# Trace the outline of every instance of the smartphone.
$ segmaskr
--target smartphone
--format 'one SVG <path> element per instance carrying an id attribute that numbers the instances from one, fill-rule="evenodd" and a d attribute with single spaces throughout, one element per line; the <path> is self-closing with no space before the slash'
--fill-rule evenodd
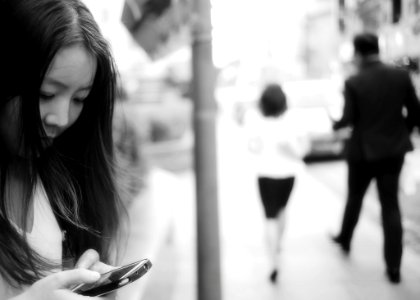
<path id="1" fill-rule="evenodd" d="M 152 265 L 149 259 L 144 259 L 139 261 L 117 268 L 105 273 L 101 274 L 100 279 L 93 283 L 85 284 L 81 284 L 71 289 L 74 292 L 81 295 L 93 297 L 97 296 L 101 296 L 111 292 L 126 285 L 131 283 L 138 279 L 148 272 Z"/>

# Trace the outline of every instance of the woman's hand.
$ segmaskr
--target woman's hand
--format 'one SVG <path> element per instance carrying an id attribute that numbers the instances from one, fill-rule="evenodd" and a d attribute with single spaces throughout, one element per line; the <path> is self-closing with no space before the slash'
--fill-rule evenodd
<path id="1" fill-rule="evenodd" d="M 23 293 L 16 297 L 9 300 L 80 300 L 87 299 L 86 297 L 76 294 L 70 291 L 70 287 L 83 283 L 91 283 L 97 281 L 101 275 L 98 272 L 85 269 L 75 269 L 71 270 L 63 271 L 49 275 L 42 279 L 36 282 L 28 289 Z"/>
<path id="2" fill-rule="evenodd" d="M 34 283 L 32 286 L 23 293 L 16 297 L 9 300 L 73 300 L 92 299 L 94 298 L 79 295 L 75 293 L 71 292 L 70 288 L 82 283 L 92 283 L 98 280 L 101 274 L 116 268 L 101 262 L 98 252 L 90 248 L 89 250 L 85 251 L 76 263 L 75 269 L 58 272 L 47 276 Z M 112 293 L 111 294 L 99 299 L 114 299 L 116 294 Z"/>
<path id="3" fill-rule="evenodd" d="M 77 262 L 75 267 L 79 269 L 87 269 L 95 271 L 101 274 L 109 271 L 115 268 L 109 265 L 105 264 L 100 261 L 100 258 L 98 252 L 92 249 L 87 249 L 82 255 Z M 114 291 L 111 293 L 101 297 L 101 299 L 106 299 L 110 300 L 115 299 L 116 295 Z"/>
<path id="4" fill-rule="evenodd" d="M 101 273 L 99 274 L 105 273 L 115 268 L 115 267 L 106 264 L 101 262 L 100 259 L 99 255 L 97 251 L 92 249 L 87 249 L 81 256 L 78 260 L 76 264 L 75 268 L 87 269 Z"/>

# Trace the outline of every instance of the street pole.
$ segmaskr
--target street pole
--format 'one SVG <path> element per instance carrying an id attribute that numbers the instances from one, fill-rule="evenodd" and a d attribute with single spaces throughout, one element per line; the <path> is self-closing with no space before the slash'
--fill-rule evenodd
<path id="1" fill-rule="evenodd" d="M 193 116 L 195 145 L 194 150 L 195 163 L 196 185 L 197 257 L 197 280 L 198 285 L 197 296 L 199 300 L 221 300 L 221 294 L 219 229 L 218 202 L 217 166 L 216 143 L 216 106 L 214 96 L 214 88 L 215 70 L 213 65 L 212 56 L 211 21 L 210 12 L 210 0 L 194 0 L 193 4 L 192 51 L 192 88 L 194 104 L 194 112 Z"/>

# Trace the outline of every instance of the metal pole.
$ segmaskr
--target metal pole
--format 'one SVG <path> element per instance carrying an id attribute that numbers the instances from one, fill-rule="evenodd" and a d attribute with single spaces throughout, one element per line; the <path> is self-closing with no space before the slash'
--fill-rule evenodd
<path id="1" fill-rule="evenodd" d="M 215 71 L 212 60 L 212 49 L 210 7 L 210 0 L 195 0 L 194 4 L 192 57 L 193 78 L 192 82 L 194 105 L 194 128 L 195 146 L 194 150 L 195 162 L 197 210 L 197 265 L 198 285 L 197 296 L 199 300 L 221 300 L 220 260 L 219 233 L 218 198 L 217 169 L 216 140 L 216 106 L 214 96 L 214 87 Z"/>

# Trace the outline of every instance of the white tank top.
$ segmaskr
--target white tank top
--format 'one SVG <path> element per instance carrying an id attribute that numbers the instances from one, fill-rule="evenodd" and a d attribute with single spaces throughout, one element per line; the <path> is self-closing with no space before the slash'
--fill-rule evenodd
<path id="1" fill-rule="evenodd" d="M 28 242 L 32 248 L 44 257 L 48 259 L 52 262 L 61 265 L 62 259 L 62 242 L 63 236 L 53 212 L 42 184 L 38 184 L 34 197 L 34 217 L 32 231 L 27 234 Z M 8 285 L 0 275 L 0 299 L 7 299 L 15 296 L 22 292 L 25 288 L 19 289 L 15 289 Z M 19 227 L 17 231 L 22 231 Z M 59 269 L 51 271 L 59 271 Z"/>
<path id="2" fill-rule="evenodd" d="M 34 199 L 34 219 L 32 231 L 27 234 L 28 241 L 32 248 L 44 257 L 57 264 L 61 264 L 62 258 L 62 242 L 63 236 L 56 219 L 54 215 L 43 186 L 39 184 L 36 191 Z"/>

